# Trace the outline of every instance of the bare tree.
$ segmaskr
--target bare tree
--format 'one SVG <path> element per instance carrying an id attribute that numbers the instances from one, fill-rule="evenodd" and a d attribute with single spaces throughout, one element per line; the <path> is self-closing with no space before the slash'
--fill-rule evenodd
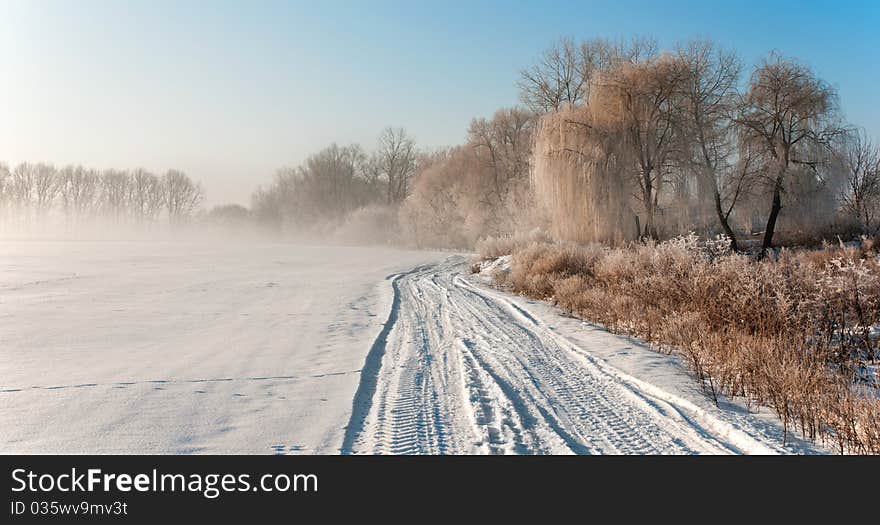
<path id="1" fill-rule="evenodd" d="M 80 166 L 68 166 L 59 171 L 60 194 L 64 211 L 68 216 L 75 215 L 81 217 L 92 211 L 97 204 L 99 185 L 99 175 L 93 170 L 88 170 Z"/>
<path id="2" fill-rule="evenodd" d="M 0 203 L 7 216 L 13 207 L 21 219 L 27 221 L 32 218 L 45 219 L 57 203 L 67 218 L 85 217 L 90 214 L 102 214 L 115 219 L 126 217 L 150 220 L 156 220 L 164 209 L 168 209 L 170 220 L 178 221 L 192 214 L 202 199 L 201 187 L 182 173 L 172 172 L 162 178 L 140 169 L 133 172 L 114 170 L 98 171 L 70 165 L 58 170 L 52 165 L 40 163 L 20 163 L 11 174 L 4 164 L 0 164 Z M 174 200 L 167 206 L 169 196 Z"/>
<path id="3" fill-rule="evenodd" d="M 473 147 L 486 153 L 492 173 L 491 195 L 487 196 L 495 202 L 489 204 L 504 206 L 508 204 L 511 195 L 528 182 L 532 135 L 535 121 L 534 113 L 521 108 L 507 108 L 497 111 L 491 120 L 481 118 L 472 120 L 469 130 L 469 142 Z"/>
<path id="4" fill-rule="evenodd" d="M 307 213 L 298 215 L 307 222 L 323 219 L 337 220 L 354 210 L 372 201 L 374 195 L 362 175 L 366 155 L 359 145 L 340 146 L 335 143 L 308 158 L 304 166 L 299 170 L 300 175 L 295 181 L 295 196 L 297 205 Z"/>
<path id="5" fill-rule="evenodd" d="M 12 203 L 18 211 L 28 217 L 31 210 L 35 209 L 37 177 L 37 169 L 36 165 L 27 163 L 19 163 L 12 172 L 11 180 L 8 193 L 11 198 Z"/>
<path id="6" fill-rule="evenodd" d="M 282 227 L 284 218 L 283 207 L 279 185 L 279 175 L 277 172 L 273 182 L 268 188 L 258 187 L 251 197 L 251 204 L 252 216 L 257 223 L 277 230 Z"/>
<path id="7" fill-rule="evenodd" d="M 752 74 L 748 91 L 742 100 L 736 121 L 739 125 L 745 141 L 750 141 L 758 145 L 763 153 L 767 179 L 772 197 L 762 245 L 763 254 L 771 248 L 778 217 L 782 207 L 782 195 L 787 184 L 791 182 L 797 168 L 804 168 L 817 175 L 819 165 L 826 160 L 833 141 L 845 131 L 837 122 L 837 96 L 835 90 L 819 78 L 807 67 L 773 53 Z"/>
<path id="8" fill-rule="evenodd" d="M 673 150 L 679 112 L 681 85 L 685 77 L 684 70 L 676 60 L 667 56 L 635 64 L 622 64 L 604 77 L 603 81 L 597 86 L 600 90 L 592 105 L 594 124 L 605 129 L 606 133 L 619 136 L 623 148 L 621 156 L 633 165 L 629 173 L 636 192 L 634 196 L 642 205 L 644 214 L 643 235 L 654 239 L 658 237 L 656 216 L 660 197 L 663 187 L 670 154 Z"/>
<path id="9" fill-rule="evenodd" d="M 130 184 L 131 180 L 128 172 L 110 169 L 101 173 L 99 179 L 101 208 L 103 213 L 110 217 L 119 218 L 127 213 L 130 194 Z"/>
<path id="10" fill-rule="evenodd" d="M 51 208 L 58 193 L 60 186 L 58 182 L 57 171 L 54 166 L 40 163 L 33 166 L 33 190 L 34 204 L 39 215 L 45 215 Z"/>
<path id="11" fill-rule="evenodd" d="M 578 44 L 569 38 L 562 39 L 543 52 L 537 64 L 521 72 L 518 84 L 521 101 L 535 113 L 549 113 L 584 104 L 588 100 L 593 82 L 597 76 L 614 68 L 623 63 L 635 64 L 654 58 L 657 52 L 657 45 L 655 39 L 644 37 L 636 37 L 627 42 L 623 41 L 615 42 L 604 39 L 596 39 L 586 40 Z"/>
<path id="12" fill-rule="evenodd" d="M 161 179 L 161 185 L 169 220 L 172 224 L 183 222 L 189 218 L 202 202 L 203 196 L 200 184 L 195 183 L 183 172 L 169 169 Z"/>
<path id="13" fill-rule="evenodd" d="M 850 214 L 859 221 L 864 233 L 868 234 L 876 231 L 880 210 L 880 149 L 877 145 L 870 142 L 864 132 L 860 131 L 852 134 L 845 142 L 842 154 L 842 158 L 846 172 L 846 186 L 842 201 L 844 210 Z"/>
<path id="14" fill-rule="evenodd" d="M 5 209 L 8 203 L 8 198 L 9 186 L 11 182 L 11 175 L 8 166 L 4 163 L 0 162 L 0 205 Z"/>
<path id="15" fill-rule="evenodd" d="M 583 64 L 579 55 L 581 51 L 571 38 L 563 38 L 544 52 L 535 66 L 522 71 L 519 84 L 522 102 L 537 112 L 545 112 L 557 111 L 569 105 L 575 105 L 583 100 L 585 92 L 585 81 Z"/>
<path id="16" fill-rule="evenodd" d="M 416 171 L 418 155 L 414 139 L 408 135 L 405 129 L 388 127 L 380 135 L 378 149 L 371 158 L 368 171 L 372 177 L 379 177 L 386 184 L 386 202 L 390 205 L 395 205 L 400 203 L 408 196 L 410 188 L 410 181 Z"/>
<path id="17" fill-rule="evenodd" d="M 532 197 L 529 179 L 534 127 L 536 122 L 535 114 L 525 108 L 509 108 L 499 110 L 490 118 L 473 119 L 469 129 L 468 140 L 465 145 L 422 155 L 412 186 L 412 193 L 406 200 L 400 212 L 404 234 L 417 244 L 450 247 L 468 247 L 484 235 L 500 235 L 513 232 L 531 219 Z"/>
<path id="18" fill-rule="evenodd" d="M 737 250 L 738 246 L 735 233 L 730 225 L 729 217 L 743 188 L 744 174 L 748 174 L 752 163 L 748 154 L 740 163 L 736 163 L 736 146 L 731 115 L 736 104 L 737 86 L 741 71 L 741 65 L 736 55 L 716 47 L 710 40 L 695 40 L 679 46 L 675 57 L 683 67 L 683 76 L 679 86 L 682 98 L 680 108 L 682 115 L 678 122 L 683 131 L 681 139 L 683 160 L 696 170 L 699 182 L 707 186 L 711 192 L 716 216 L 721 227 L 730 240 L 732 249 Z M 734 187 L 725 200 L 724 190 L 728 183 Z"/>
<path id="19" fill-rule="evenodd" d="M 69 165 L 60 169 L 58 174 L 60 187 L 59 193 L 62 201 L 62 205 L 65 215 L 69 218 L 74 214 L 73 197 L 75 185 L 74 179 L 76 178 L 77 171 L 83 171 L 81 166 L 76 167 Z"/>
<path id="20" fill-rule="evenodd" d="M 131 179 L 130 205 L 132 209 L 132 214 L 141 220 L 153 221 L 157 219 L 165 204 L 165 200 L 166 196 L 160 179 L 154 174 L 142 169 L 137 169 L 132 172 Z"/>
<path id="21" fill-rule="evenodd" d="M 479 155 L 479 150 L 471 146 L 461 146 L 437 152 L 421 165 L 413 184 L 413 192 L 401 208 L 401 214 L 404 219 L 404 227 L 411 240 L 422 246 L 463 247 L 472 246 L 479 236 L 490 233 L 495 225 L 488 222 L 493 205 L 497 208 L 497 201 L 488 202 L 484 197 L 492 192 L 490 169 L 486 158 Z"/>

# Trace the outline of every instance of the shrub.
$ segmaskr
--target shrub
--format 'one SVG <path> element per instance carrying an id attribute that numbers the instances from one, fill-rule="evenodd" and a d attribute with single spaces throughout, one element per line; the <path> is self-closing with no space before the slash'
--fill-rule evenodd
<path id="1" fill-rule="evenodd" d="M 549 299 L 567 312 L 602 324 L 611 330 L 641 336 L 662 350 L 680 353 L 706 391 L 717 401 L 718 394 L 742 396 L 749 402 L 770 406 L 782 420 L 784 431 L 799 430 L 806 437 L 831 441 L 840 452 L 880 453 L 880 407 L 875 380 L 865 372 L 878 361 L 878 341 L 873 329 L 880 324 L 880 265 L 869 241 L 855 247 L 826 245 L 821 251 L 783 250 L 776 260 L 757 260 L 727 251 L 725 238 L 702 243 L 693 235 L 661 243 L 649 242 L 613 249 L 564 243 L 533 242 L 526 245 L 512 243 L 511 272 L 497 275 L 498 284 L 532 297 Z M 485 253 L 498 253 L 506 245 L 495 242 Z"/>
<path id="2" fill-rule="evenodd" d="M 516 233 L 500 236 L 488 236 L 481 239 L 476 243 L 476 251 L 481 261 L 496 259 L 502 256 L 511 254 L 532 243 L 539 242 L 549 242 L 549 238 L 542 230 L 536 229 L 526 233 Z"/>

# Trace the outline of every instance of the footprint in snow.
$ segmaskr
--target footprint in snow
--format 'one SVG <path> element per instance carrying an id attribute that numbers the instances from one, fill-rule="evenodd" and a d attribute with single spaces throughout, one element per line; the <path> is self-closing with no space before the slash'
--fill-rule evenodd
<path id="1" fill-rule="evenodd" d="M 279 444 L 270 446 L 275 453 L 275 455 L 285 455 L 298 453 L 303 451 L 304 447 L 300 445 L 288 445 Z"/>

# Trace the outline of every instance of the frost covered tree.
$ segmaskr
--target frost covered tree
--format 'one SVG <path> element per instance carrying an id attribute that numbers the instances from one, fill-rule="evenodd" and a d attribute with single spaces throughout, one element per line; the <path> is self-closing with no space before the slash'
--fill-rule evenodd
<path id="1" fill-rule="evenodd" d="M 497 111 L 491 119 L 479 118 L 472 121 L 468 131 L 468 141 L 471 146 L 481 151 L 486 158 L 491 169 L 491 178 L 490 193 L 484 197 L 499 206 L 507 206 L 528 183 L 529 171 L 529 158 L 531 154 L 531 143 L 535 119 L 534 112 L 520 108 L 505 108 Z"/>
<path id="2" fill-rule="evenodd" d="M 750 172 L 751 161 L 748 155 L 737 158 L 737 147 L 731 115 L 736 107 L 737 87 L 741 71 L 741 64 L 735 54 L 721 49 L 709 40 L 696 40 L 678 46 L 675 57 L 683 69 L 683 75 L 679 84 L 681 102 L 678 106 L 680 113 L 677 124 L 680 128 L 680 160 L 697 173 L 697 187 L 707 189 L 697 193 L 700 198 L 710 192 L 714 211 L 720 226 L 731 242 L 731 249 L 737 250 L 738 246 L 735 233 L 730 224 L 730 216 L 739 197 L 744 189 L 745 176 Z"/>
<path id="3" fill-rule="evenodd" d="M 656 56 L 657 45 L 655 40 L 645 37 L 635 37 L 628 41 L 613 41 L 605 39 L 591 39 L 576 43 L 573 39 L 563 38 L 544 51 L 536 64 L 521 72 L 518 84 L 521 102 L 537 114 L 559 111 L 587 103 L 596 77 L 624 63 L 638 63 Z"/>
<path id="4" fill-rule="evenodd" d="M 667 180 L 670 157 L 675 144 L 681 98 L 681 87 L 686 75 L 685 69 L 672 56 L 663 56 L 635 64 L 623 63 L 605 75 L 595 88 L 599 91 L 591 99 L 592 122 L 583 125 L 597 127 L 601 133 L 614 137 L 622 144 L 618 157 L 628 168 L 624 171 L 634 189 L 634 197 L 640 203 L 642 219 L 640 226 L 645 237 L 658 238 L 657 220 L 660 198 Z"/>
<path id="5" fill-rule="evenodd" d="M 308 157 L 299 167 L 285 167 L 278 170 L 272 183 L 267 188 L 259 188 L 252 197 L 252 214 L 258 222 L 277 228 L 308 228 L 325 223 L 337 222 L 354 210 L 388 196 L 377 190 L 376 181 L 367 175 L 369 170 L 365 167 L 367 160 L 363 151 L 358 145 L 340 146 L 335 143 Z"/>
<path id="6" fill-rule="evenodd" d="M 842 149 L 842 159 L 846 176 L 846 182 L 845 191 L 842 198 L 843 209 L 858 222 L 865 234 L 876 232 L 880 215 L 880 149 L 867 138 L 863 132 L 859 131 L 847 138 Z"/>
<path id="7" fill-rule="evenodd" d="M 838 121 L 836 92 L 832 87 L 818 77 L 806 66 L 785 58 L 774 52 L 753 72 L 747 92 L 742 98 L 741 106 L 736 117 L 744 141 L 752 143 L 763 156 L 764 174 L 771 198 L 762 247 L 764 253 L 772 247 L 778 218 L 783 206 L 783 192 L 803 183 L 798 181 L 798 175 L 803 175 L 808 184 L 818 176 L 821 165 L 827 161 L 833 144 L 845 131 Z"/>
<path id="8" fill-rule="evenodd" d="M 497 111 L 490 119 L 482 118 L 472 120 L 466 144 L 423 156 L 413 184 L 413 190 L 400 213 L 405 233 L 411 241 L 419 245 L 464 248 L 472 246 L 480 236 L 510 233 L 531 220 L 532 201 L 529 179 L 535 116 L 530 110 L 519 108 L 507 108 Z"/>
<path id="9" fill-rule="evenodd" d="M 564 38 L 543 52 L 537 64 L 522 71 L 519 84 L 522 102 L 537 112 L 546 112 L 557 111 L 569 105 L 575 105 L 582 101 L 585 95 L 585 83 L 583 63 L 580 59 L 578 46 L 571 38 Z"/>

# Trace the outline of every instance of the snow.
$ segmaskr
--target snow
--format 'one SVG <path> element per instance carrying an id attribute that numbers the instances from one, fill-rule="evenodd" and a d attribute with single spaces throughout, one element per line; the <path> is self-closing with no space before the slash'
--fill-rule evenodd
<path id="1" fill-rule="evenodd" d="M 719 407 L 704 393 L 678 357 L 658 352 L 635 338 L 613 334 L 596 324 L 583 321 L 565 314 L 559 309 L 545 302 L 493 290 L 491 271 L 510 271 L 509 256 L 471 277 L 495 296 L 529 313 L 546 330 L 570 344 L 578 354 L 639 392 L 672 409 L 671 417 L 675 417 L 675 412 L 711 434 L 723 436 L 734 450 L 751 454 L 787 453 L 808 454 L 826 454 L 830 451 L 818 444 L 789 433 L 786 444 L 782 446 L 783 428 L 777 417 L 768 408 L 751 406 L 742 398 L 729 399 L 719 394 Z"/>
<path id="2" fill-rule="evenodd" d="M 488 454 L 726 454 L 730 453 L 765 454 L 813 451 L 805 442 L 782 447 L 782 431 L 768 414 L 753 414 L 727 401 L 723 410 L 714 407 L 695 389 L 679 363 L 628 340 L 587 325 L 565 326 L 565 319 L 548 307 L 492 290 L 478 277 L 467 277 L 467 260 L 455 255 L 438 264 L 421 267 L 400 276 L 394 282 L 397 300 L 391 314 L 394 324 L 381 343 L 382 363 L 364 370 L 374 393 L 357 403 L 343 449 L 343 453 Z M 637 355 L 629 373 L 605 358 L 620 352 Z M 506 262 L 484 265 L 482 276 L 504 269 Z"/>
<path id="3" fill-rule="evenodd" d="M 484 278 L 493 279 L 497 273 L 501 273 L 505 274 L 510 272 L 511 259 L 511 255 L 505 255 L 494 259 L 481 261 L 479 264 L 479 270 L 478 274 Z"/>
<path id="4" fill-rule="evenodd" d="M 0 453 L 417 453 L 494 454 L 575 453 L 666 454 L 823 452 L 817 446 L 798 441 L 781 446 L 782 429 L 769 412 L 751 412 L 733 399 L 716 408 L 699 390 L 676 359 L 561 314 L 551 306 L 494 290 L 483 276 L 507 268 L 508 260 L 485 265 L 483 274 L 471 277 L 466 256 L 376 248 L 325 247 L 265 242 L 0 242 Z"/>
<path id="5" fill-rule="evenodd" d="M 321 247 L 271 243 L 129 242 L 0 242 L 0 453 L 333 453 L 339 450 L 366 354 L 387 316 L 391 298 L 386 276 L 438 258 L 436 254 L 373 248 Z"/>

